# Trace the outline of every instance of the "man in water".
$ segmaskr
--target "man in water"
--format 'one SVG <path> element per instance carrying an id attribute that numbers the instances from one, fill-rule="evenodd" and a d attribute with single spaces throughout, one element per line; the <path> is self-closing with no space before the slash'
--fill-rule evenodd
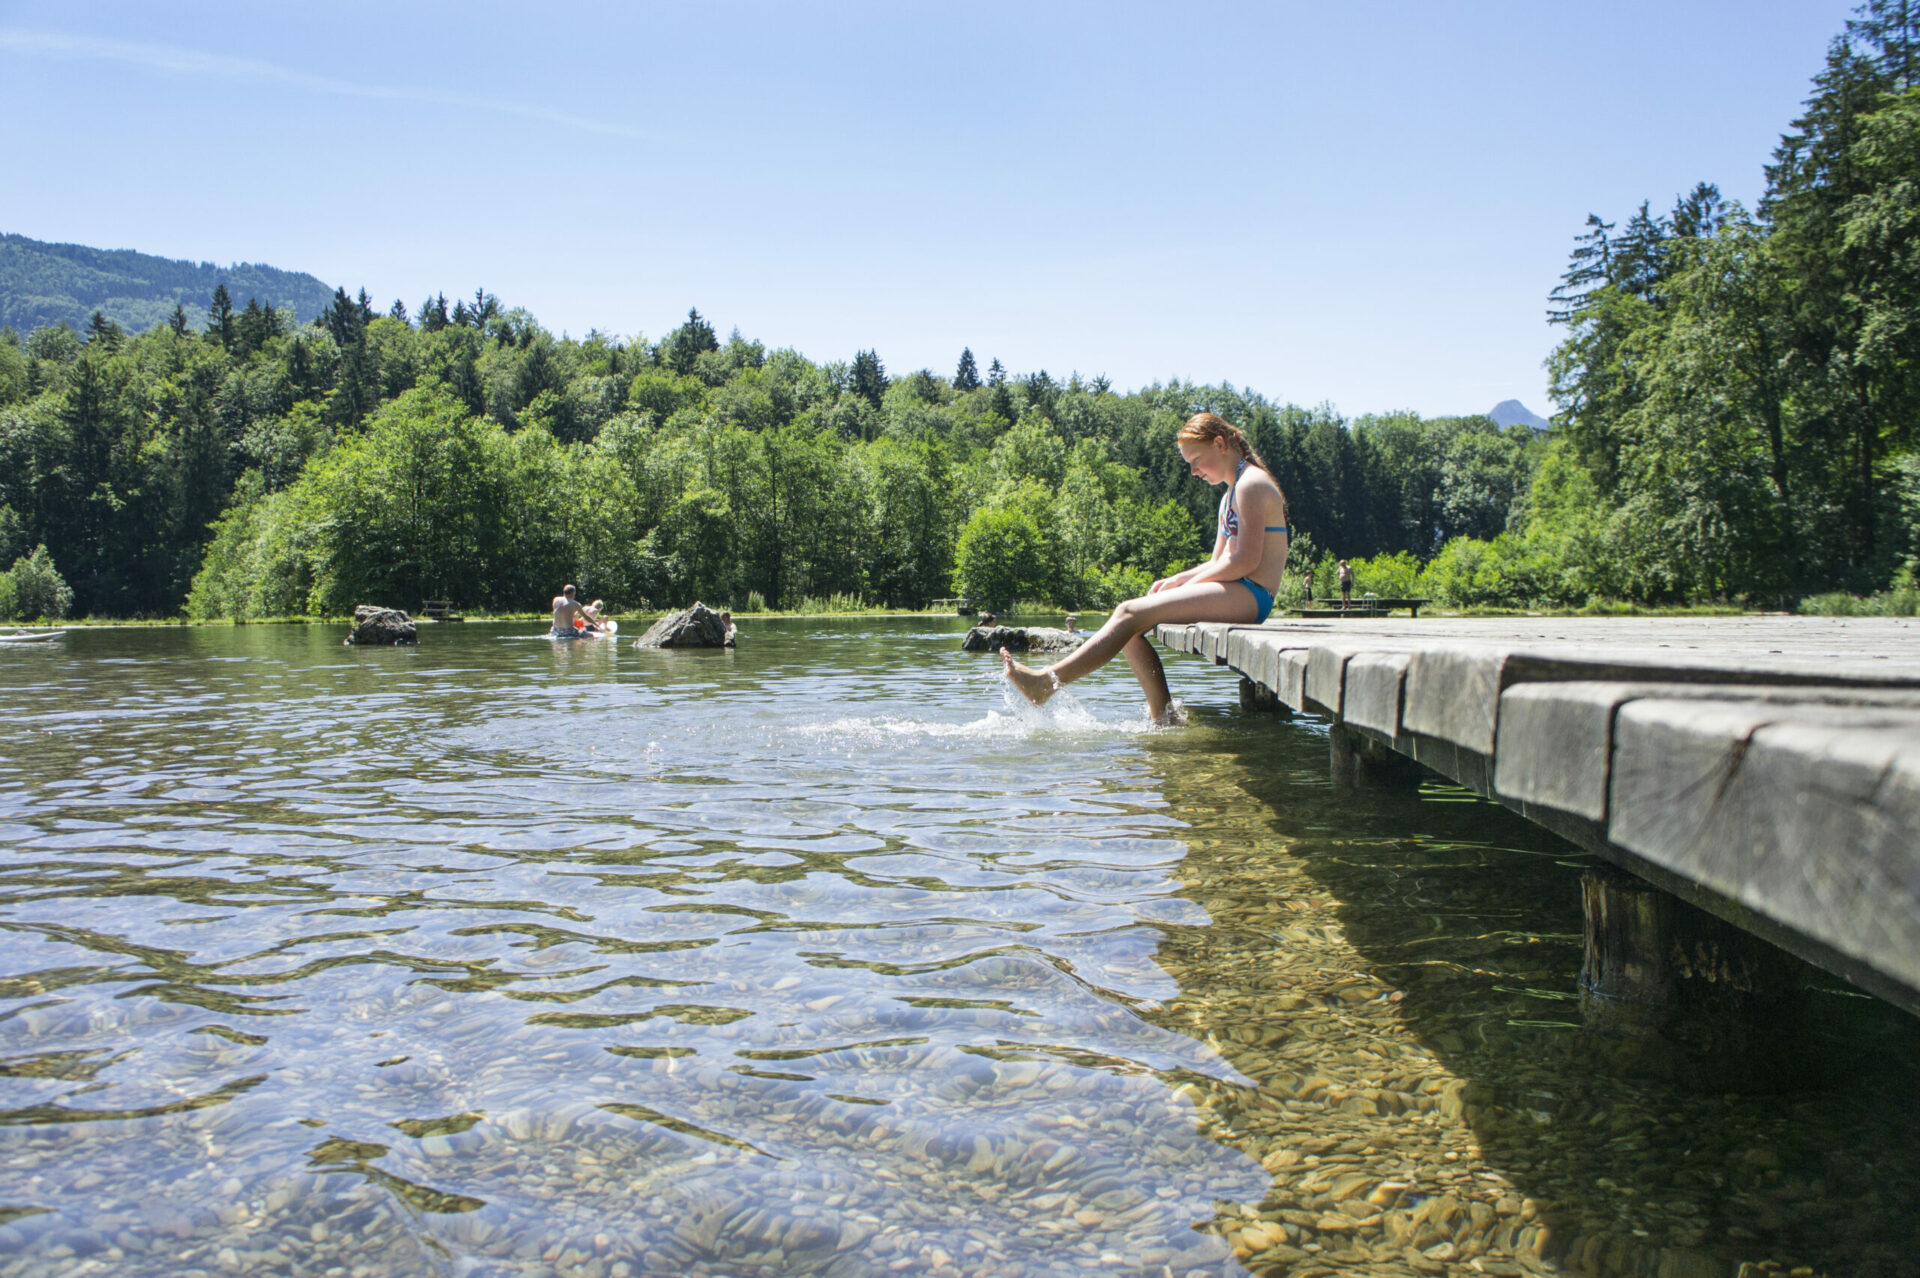
<path id="1" fill-rule="evenodd" d="M 560 595 L 552 600 L 552 628 L 551 637 L 571 639 L 580 633 L 600 628 L 588 611 L 575 599 L 576 587 L 572 584 L 567 584 Z M 576 629 L 576 617 L 583 624 Z"/>

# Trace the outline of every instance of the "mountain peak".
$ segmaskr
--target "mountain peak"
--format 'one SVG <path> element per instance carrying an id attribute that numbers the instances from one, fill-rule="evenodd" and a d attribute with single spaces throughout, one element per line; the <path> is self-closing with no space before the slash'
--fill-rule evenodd
<path id="1" fill-rule="evenodd" d="M 1536 430 L 1544 430 L 1550 428 L 1550 422 L 1531 411 L 1517 399 L 1508 399 L 1499 403 L 1487 413 L 1488 417 L 1501 426 L 1524 424 Z"/>

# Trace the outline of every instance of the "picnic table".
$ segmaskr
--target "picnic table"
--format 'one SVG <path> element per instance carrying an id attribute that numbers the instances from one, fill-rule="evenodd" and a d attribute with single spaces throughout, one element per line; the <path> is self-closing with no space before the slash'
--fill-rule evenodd
<path id="1" fill-rule="evenodd" d="M 1319 619 L 1379 617 L 1398 609 L 1406 609 L 1417 618 L 1420 607 L 1430 602 L 1429 598 L 1368 596 L 1345 604 L 1335 605 L 1323 600 L 1323 606 L 1292 610 L 1298 615 L 1309 618 Z"/>

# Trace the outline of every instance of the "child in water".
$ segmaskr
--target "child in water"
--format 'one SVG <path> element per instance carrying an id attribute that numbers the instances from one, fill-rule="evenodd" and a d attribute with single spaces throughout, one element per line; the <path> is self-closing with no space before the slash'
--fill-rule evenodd
<path id="1" fill-rule="evenodd" d="M 1157 624 L 1213 622 L 1259 623 L 1268 617 L 1286 565 L 1290 537 L 1286 498 L 1243 434 L 1219 416 L 1207 411 L 1191 417 L 1178 432 L 1177 445 L 1192 474 L 1211 484 L 1225 484 L 1214 548 L 1207 562 L 1153 583 L 1146 596 L 1122 602 L 1090 640 L 1051 667 L 1034 669 L 1016 661 L 1004 647 L 1001 651 L 1006 676 L 1032 704 L 1043 705 L 1056 690 L 1107 664 L 1116 654 L 1125 656 L 1146 697 L 1149 714 L 1155 722 L 1167 723 L 1171 696 L 1160 660 L 1145 636 Z"/>

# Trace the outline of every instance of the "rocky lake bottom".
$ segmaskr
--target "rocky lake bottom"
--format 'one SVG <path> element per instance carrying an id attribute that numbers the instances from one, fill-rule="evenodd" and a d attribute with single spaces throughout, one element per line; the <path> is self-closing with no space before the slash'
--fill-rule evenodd
<path id="1" fill-rule="evenodd" d="M 1436 782 L 1409 793 L 1332 791 L 1323 729 L 1240 712 L 1231 673 L 1187 658 L 1168 662 L 1191 726 L 1149 730 L 1123 666 L 1080 684 L 1041 713 L 1007 703 L 992 659 L 960 653 L 957 620 L 745 621 L 734 652 L 637 651 L 622 643 L 554 645 L 508 625 L 423 626 L 417 649 L 345 649 L 326 627 L 79 630 L 0 668 L 0 1275 L 953 1275 L 1567 1275 L 1730 1278 L 1913 1274 L 1920 1242 L 1920 1023 L 1817 974 L 1779 1032 L 1720 1062 L 1590 1033 L 1579 1000 L 1581 854 L 1498 807 Z"/>

